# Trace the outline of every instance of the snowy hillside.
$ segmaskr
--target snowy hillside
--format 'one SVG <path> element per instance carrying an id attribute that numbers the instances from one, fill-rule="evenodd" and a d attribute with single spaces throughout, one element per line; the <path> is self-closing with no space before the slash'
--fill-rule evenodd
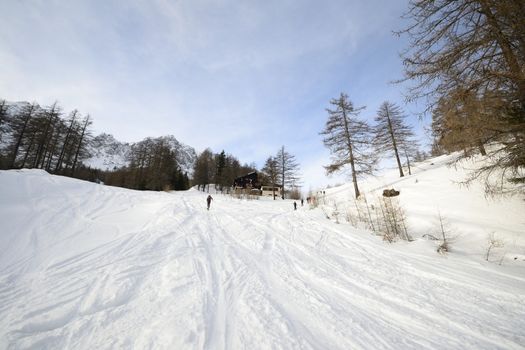
<path id="1" fill-rule="evenodd" d="M 409 234 L 416 239 L 429 235 L 440 237 L 440 214 L 446 229 L 453 240 L 452 249 L 455 254 L 471 255 L 475 259 L 484 259 L 488 245 L 487 240 L 490 235 L 504 245 L 493 251 L 492 260 L 513 264 L 525 262 L 525 201 L 523 196 L 496 198 L 486 198 L 483 183 L 475 181 L 467 187 L 461 184 L 468 176 L 469 170 L 479 166 L 480 159 L 466 160 L 454 165 L 455 155 L 445 155 L 413 165 L 411 174 L 400 179 L 398 169 L 386 171 L 380 176 L 367 178 L 359 182 L 360 189 L 365 195 L 370 205 L 375 204 L 376 210 L 384 189 L 394 189 L 401 192 L 397 199 L 406 215 Z M 356 214 L 353 185 L 350 183 L 342 186 L 325 190 L 324 195 L 320 196 L 325 212 L 330 214 L 336 206 L 340 213 L 350 212 Z"/>
<path id="2" fill-rule="evenodd" d="M 454 176 L 450 168 L 422 164 L 419 173 L 394 185 L 401 189 L 402 201 L 421 197 L 434 200 L 406 205 L 412 230 L 422 233 L 438 205 L 444 215 L 460 227 L 464 241 L 457 239 L 458 251 L 439 256 L 430 241 L 387 243 L 366 231 L 326 219 L 322 208 L 310 209 L 305 205 L 294 212 L 291 201 L 241 200 L 216 194 L 210 211 L 206 211 L 205 194 L 194 190 L 175 193 L 130 191 L 47 174 L 39 170 L 0 171 L 0 348 L 27 349 L 476 349 L 522 349 L 525 342 L 525 264 L 521 258 L 500 264 L 483 260 L 476 249 L 469 250 L 468 237 L 479 230 L 495 230 L 517 238 L 513 254 L 523 253 L 520 234 L 524 233 L 524 202 L 519 200 L 492 204 L 478 201 L 479 191 L 453 192 L 447 182 Z M 326 195 L 342 204 L 348 188 L 326 190 Z M 385 178 L 375 180 L 378 189 L 394 180 Z M 441 202 L 445 196 L 457 196 L 445 206 Z M 505 219 L 497 221 L 502 211 Z"/>

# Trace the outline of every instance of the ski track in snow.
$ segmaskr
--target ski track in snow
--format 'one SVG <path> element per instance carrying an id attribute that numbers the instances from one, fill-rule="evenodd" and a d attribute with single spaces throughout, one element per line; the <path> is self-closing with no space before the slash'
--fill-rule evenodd
<path id="1" fill-rule="evenodd" d="M 116 348 L 156 349 L 523 349 L 525 342 L 525 278 L 497 266 L 453 257 L 430 256 L 396 249 L 375 237 L 346 225 L 338 225 L 325 219 L 320 211 L 303 208 L 293 212 L 290 202 L 241 201 L 216 194 L 210 211 L 205 210 L 205 195 L 194 191 L 173 194 L 128 191 L 46 176 L 36 176 L 25 182 L 11 172 L 2 174 L 4 183 L 23 185 L 24 190 L 14 196 L 12 204 L 19 210 L 11 226 L 3 226 L 1 230 L 17 228 L 19 236 L 2 241 L 8 253 L 0 262 L 0 349 Z M 2 223 L 8 220 L 7 214 L 0 214 Z"/>

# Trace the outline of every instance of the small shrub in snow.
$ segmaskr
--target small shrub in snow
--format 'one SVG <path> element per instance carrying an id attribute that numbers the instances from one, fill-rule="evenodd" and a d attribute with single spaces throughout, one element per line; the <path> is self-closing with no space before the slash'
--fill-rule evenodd
<path id="1" fill-rule="evenodd" d="M 339 224 L 339 212 L 337 206 L 337 205 L 334 201 L 334 209 L 332 213 L 332 215 L 335 219 L 337 224 Z"/>
<path id="2" fill-rule="evenodd" d="M 345 212 L 345 218 L 347 222 L 351 224 L 351 225 L 355 227 L 357 223 L 355 216 L 353 214 L 351 209 L 349 208 L 347 208 Z"/>
<path id="3" fill-rule="evenodd" d="M 356 219 L 356 223 L 353 224 L 353 226 L 359 226 L 368 230 L 375 232 L 377 232 L 376 227 L 372 218 L 372 213 L 374 210 L 374 206 L 369 204 L 365 195 L 361 193 L 360 197 L 354 200 L 354 205 L 357 217 Z"/>
<path id="4" fill-rule="evenodd" d="M 437 249 L 437 253 L 443 254 L 449 251 L 450 249 L 450 230 L 448 222 L 444 219 L 440 212 L 438 212 L 438 217 L 439 235 L 440 235 L 442 239 L 440 244 Z"/>
<path id="5" fill-rule="evenodd" d="M 446 241 L 442 241 L 442 243 L 438 246 L 437 251 L 438 253 L 443 254 L 444 254 L 449 251 L 449 242 L 445 240 Z"/>
<path id="6" fill-rule="evenodd" d="M 406 216 L 404 211 L 396 198 L 390 197 L 382 197 L 380 200 L 381 220 L 379 223 L 379 231 L 382 232 L 385 240 L 392 242 L 398 238 L 409 241 L 412 239 L 408 234 L 406 226 Z"/>
<path id="7" fill-rule="evenodd" d="M 505 244 L 503 240 L 499 239 L 497 239 L 495 233 L 493 232 L 488 235 L 487 240 L 488 246 L 487 244 L 486 254 L 485 259 L 486 257 L 486 261 L 489 261 L 490 254 L 492 250 L 496 248 L 500 248 L 504 247 Z"/>

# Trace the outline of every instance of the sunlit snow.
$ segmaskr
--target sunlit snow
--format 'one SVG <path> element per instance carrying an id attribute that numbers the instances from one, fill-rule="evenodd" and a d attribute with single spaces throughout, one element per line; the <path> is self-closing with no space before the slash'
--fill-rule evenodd
<path id="1" fill-rule="evenodd" d="M 362 183 L 368 191 L 392 184 L 400 190 L 414 242 L 389 243 L 363 229 L 352 228 L 346 221 L 327 220 L 325 212 L 336 202 L 340 211 L 351 198 L 351 186 L 326 190 L 327 207 L 311 209 L 306 204 L 294 212 L 292 201 L 244 200 L 214 193 L 210 211 L 206 210 L 206 194 L 195 190 L 168 193 L 132 191 L 51 175 L 39 170 L 0 171 L 0 348 L 16 349 L 428 349 L 522 349 L 525 342 L 525 204 L 518 198 L 493 202 L 484 200 L 481 188 L 460 188 L 451 182 L 456 170 L 440 164 L 427 162 L 402 181 L 388 176 Z M 432 228 L 437 209 L 449 219 L 458 236 L 451 252 L 445 255 L 437 254 L 434 242 L 418 238 Z M 484 258 L 486 234 L 496 230 L 507 246 L 499 249 L 488 263 Z"/>

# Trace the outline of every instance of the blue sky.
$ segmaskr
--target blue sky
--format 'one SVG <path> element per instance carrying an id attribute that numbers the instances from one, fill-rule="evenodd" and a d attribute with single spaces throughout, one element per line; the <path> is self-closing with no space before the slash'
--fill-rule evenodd
<path id="1" fill-rule="evenodd" d="M 399 53 L 407 46 L 406 39 L 391 35 L 406 24 L 400 17 L 407 7 L 407 1 L 387 0 L 330 0 L 326 1 L 292 0 L 238 1 L 188 0 L 114 1 L 3 0 L 0 16 L 0 97 L 12 101 L 26 100 L 49 104 L 57 99 L 66 112 L 75 108 L 94 117 L 94 133 L 109 132 L 122 141 L 134 142 L 149 136 L 171 135 L 202 152 L 207 146 L 217 153 L 224 149 L 244 162 L 261 165 L 283 145 L 300 161 L 305 189 L 342 181 L 344 176 L 326 179 L 321 165 L 329 163 L 329 155 L 318 134 L 323 128 L 330 99 L 345 91 L 356 106 L 367 106 L 361 117 L 371 120 L 382 102 L 388 100 L 399 103 L 405 110 L 421 135 L 423 126 L 415 116 L 418 106 L 405 106 L 403 100 L 403 87 L 388 83 L 403 76 Z"/>

